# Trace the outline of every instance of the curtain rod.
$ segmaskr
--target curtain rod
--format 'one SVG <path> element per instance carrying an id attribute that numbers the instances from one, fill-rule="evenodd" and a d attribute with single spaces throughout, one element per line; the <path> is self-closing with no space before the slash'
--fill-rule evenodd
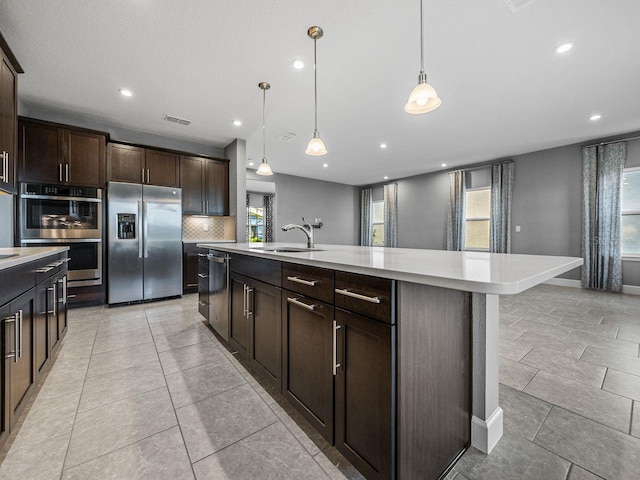
<path id="1" fill-rule="evenodd" d="M 581 148 L 586 148 L 595 146 L 611 144 L 626 141 L 638 139 L 640 139 L 640 135 L 635 135 L 637 136 L 628 137 L 610 141 L 604 142 L 600 142 L 584 146 Z"/>

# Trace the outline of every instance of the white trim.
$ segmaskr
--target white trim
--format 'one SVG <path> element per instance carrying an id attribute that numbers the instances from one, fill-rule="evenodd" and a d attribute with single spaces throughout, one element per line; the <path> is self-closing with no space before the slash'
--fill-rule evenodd
<path id="1" fill-rule="evenodd" d="M 481 419 L 474 415 L 472 416 L 471 431 L 471 442 L 472 446 L 484 453 L 489 454 L 493 449 L 503 435 L 503 411 L 501 407 L 497 407 L 486 421 Z"/>
<path id="2" fill-rule="evenodd" d="M 622 257 L 622 261 L 628 261 L 635 262 L 640 261 L 640 255 L 636 254 L 623 254 Z"/>
<path id="3" fill-rule="evenodd" d="M 575 288 L 582 288 L 581 281 L 579 280 L 568 279 L 558 278 L 552 278 L 542 283 L 552 285 L 561 286 Z M 640 286 L 628 285 L 622 285 L 622 294 L 640 295 Z"/>

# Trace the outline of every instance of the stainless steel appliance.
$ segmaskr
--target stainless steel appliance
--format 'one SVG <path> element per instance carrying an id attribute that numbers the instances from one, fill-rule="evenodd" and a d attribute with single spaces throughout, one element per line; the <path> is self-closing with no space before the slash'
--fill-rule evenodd
<path id="1" fill-rule="evenodd" d="M 102 239 L 102 190 L 94 188 L 48 185 L 29 183 L 22 183 L 20 189 L 19 215 L 20 219 L 20 241 L 36 239 Z"/>
<path id="2" fill-rule="evenodd" d="M 146 300 L 182 295 L 182 232 L 181 189 L 175 188 L 125 183 L 109 182 L 107 190 L 108 220 L 108 304 Z"/>
<path id="3" fill-rule="evenodd" d="M 208 298 L 209 307 L 208 316 L 209 323 L 216 332 L 228 342 L 229 336 L 230 302 L 229 279 L 229 256 L 227 253 L 210 250 L 206 258 L 208 259 L 208 289 L 209 293 Z"/>
<path id="4" fill-rule="evenodd" d="M 102 242 L 101 238 L 93 239 L 33 239 L 21 241 L 21 246 L 26 247 L 61 246 L 69 246 L 68 281 L 68 287 L 80 287 L 87 286 L 102 285 L 102 277 L 103 267 Z"/>

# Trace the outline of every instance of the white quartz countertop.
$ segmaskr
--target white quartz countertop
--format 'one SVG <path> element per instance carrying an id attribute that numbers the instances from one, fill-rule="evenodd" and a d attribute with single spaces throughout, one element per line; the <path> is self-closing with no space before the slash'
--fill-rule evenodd
<path id="1" fill-rule="evenodd" d="M 236 241 L 234 240 L 212 240 L 208 239 L 200 240 L 183 239 L 181 243 L 199 243 L 197 244 L 204 243 L 210 244 L 227 243 L 236 243 Z"/>
<path id="2" fill-rule="evenodd" d="M 0 270 L 16 266 L 33 261 L 69 250 L 69 247 L 65 246 L 59 247 L 26 247 L 4 248 L 0 248 L 0 256 L 7 255 L 16 255 L 6 258 L 0 258 Z"/>
<path id="3" fill-rule="evenodd" d="M 298 252 L 270 252 L 261 249 L 288 248 L 305 248 L 304 244 L 277 243 L 261 244 L 215 244 L 203 242 L 197 246 L 228 252 L 294 263 L 314 266 L 459 290 L 489 294 L 516 294 L 582 265 L 582 258 L 553 256 L 510 254 L 497 254 L 481 252 L 457 252 L 438 250 L 352 246 L 342 245 L 316 245 L 314 251 Z"/>

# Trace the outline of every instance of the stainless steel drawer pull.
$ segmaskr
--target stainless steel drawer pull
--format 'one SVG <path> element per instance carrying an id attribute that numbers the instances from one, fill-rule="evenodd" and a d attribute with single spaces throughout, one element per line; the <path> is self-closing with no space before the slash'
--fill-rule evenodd
<path id="1" fill-rule="evenodd" d="M 60 260 L 61 264 L 64 263 L 66 263 L 70 261 L 72 259 L 69 257 L 65 257 L 67 258 L 64 258 Z"/>
<path id="2" fill-rule="evenodd" d="M 300 301 L 297 298 L 289 297 L 288 296 L 287 301 L 290 303 L 299 306 L 308 310 L 313 311 L 315 310 L 315 304 L 311 304 L 311 305 L 304 303 Z"/>
<path id="3" fill-rule="evenodd" d="M 312 286 L 312 287 L 316 285 L 317 281 L 313 280 L 309 281 L 310 280 L 305 280 L 298 277 L 287 276 L 287 280 L 308 286 Z"/>
<path id="4" fill-rule="evenodd" d="M 19 358 L 19 347 L 18 347 L 20 339 L 19 328 L 19 313 L 17 312 L 12 316 L 4 318 L 5 327 L 9 323 L 14 323 L 14 351 L 10 352 L 5 355 L 6 358 L 13 358 L 15 363 L 17 363 Z"/>
<path id="5" fill-rule="evenodd" d="M 340 366 L 342 365 L 337 363 L 337 330 L 341 328 L 341 326 L 337 325 L 337 321 L 333 320 L 333 358 L 332 365 L 333 375 L 336 376 L 337 372 L 337 368 L 342 367 Z"/>
<path id="6" fill-rule="evenodd" d="M 200 257 L 207 257 L 207 254 L 200 253 L 196 254 Z"/>
<path id="7" fill-rule="evenodd" d="M 56 261 L 51 263 L 47 265 L 53 268 L 57 268 L 65 262 L 58 260 Z"/>
<path id="8" fill-rule="evenodd" d="M 372 297 L 355 293 L 350 291 L 346 289 L 335 289 L 335 293 L 342 295 L 347 296 L 354 298 L 372 303 L 379 304 L 381 303 L 381 299 L 378 297 Z"/>
<path id="9" fill-rule="evenodd" d="M 41 267 L 36 269 L 36 272 L 39 273 L 46 273 L 54 269 L 56 267 L 54 266 L 47 266 L 45 267 Z"/>
<path id="10" fill-rule="evenodd" d="M 208 275 L 200 273 L 197 274 L 199 278 L 207 278 L 208 276 Z"/>
<path id="11" fill-rule="evenodd" d="M 252 300 L 251 295 L 255 289 L 251 288 L 253 287 L 247 286 L 247 318 L 248 318 L 253 315 L 252 306 Z"/>

